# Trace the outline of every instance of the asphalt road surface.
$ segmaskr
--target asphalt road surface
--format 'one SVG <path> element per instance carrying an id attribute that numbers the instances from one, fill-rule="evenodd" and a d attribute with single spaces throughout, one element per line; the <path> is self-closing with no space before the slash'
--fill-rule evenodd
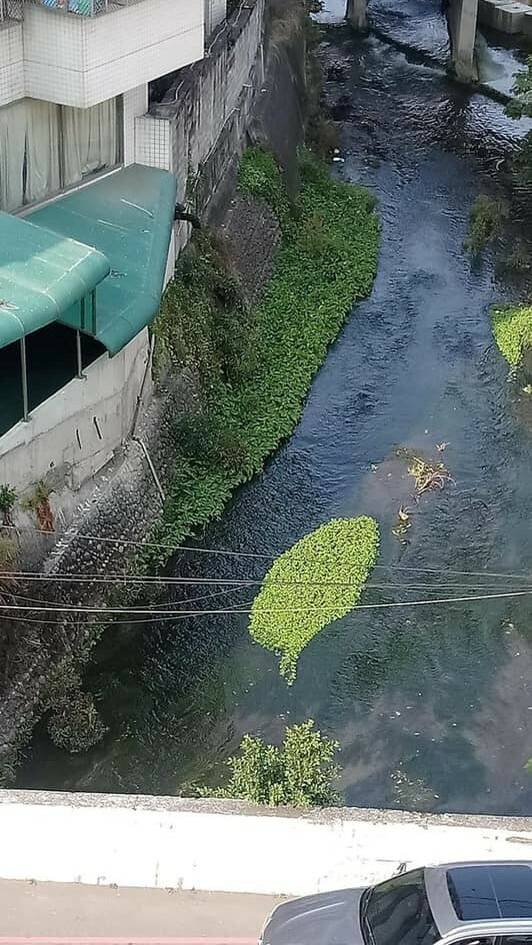
<path id="1" fill-rule="evenodd" d="M 0 945 L 255 945 L 265 917 L 279 900 L 267 896 L 125 888 L 118 888 L 11 881 L 0 881 Z"/>

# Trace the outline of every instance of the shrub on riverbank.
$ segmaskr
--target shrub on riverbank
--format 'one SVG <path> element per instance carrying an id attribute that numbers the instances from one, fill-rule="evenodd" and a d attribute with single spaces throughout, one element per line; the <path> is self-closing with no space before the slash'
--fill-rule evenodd
<path id="1" fill-rule="evenodd" d="M 504 200 L 484 194 L 480 194 L 475 201 L 470 212 L 469 231 L 465 243 L 465 249 L 474 254 L 480 253 L 484 248 L 500 234 L 509 215 L 508 205 Z"/>
<path id="2" fill-rule="evenodd" d="M 493 309 L 491 314 L 493 331 L 496 342 L 501 352 L 511 366 L 517 366 L 520 362 L 525 351 L 532 346 L 532 306 L 505 306 Z"/>
<path id="3" fill-rule="evenodd" d="M 339 519 L 330 521 L 302 539 L 277 559 L 265 578 L 261 589 L 252 606 L 250 633 L 256 641 L 268 649 L 281 654 L 280 672 L 290 683 L 294 681 L 299 654 L 319 631 L 335 620 L 344 616 L 355 607 L 367 578 L 377 559 L 379 539 L 377 523 L 368 516 L 351 519 Z"/>
<path id="4" fill-rule="evenodd" d="M 240 754 L 229 759 L 227 763 L 232 773 L 229 783 L 221 788 L 205 788 L 200 791 L 201 795 L 245 800 L 251 803 L 273 806 L 287 805 L 301 807 L 330 806 L 338 802 L 339 798 L 333 788 L 333 782 L 339 778 L 340 770 L 334 762 L 334 757 L 339 748 L 338 743 L 321 735 L 314 727 L 313 719 L 299 725 L 294 725 L 286 729 L 281 747 L 266 744 L 261 738 L 245 735 L 240 746 Z"/>
<path id="5" fill-rule="evenodd" d="M 73 693 L 54 713 L 48 721 L 48 732 L 53 743 L 58 747 L 70 753 L 78 753 L 86 751 L 102 740 L 105 734 L 106 728 L 95 706 L 93 696 L 89 693 L 77 691 Z"/>
<path id="6" fill-rule="evenodd" d="M 185 251 L 154 327 L 157 344 L 162 343 L 166 360 L 197 367 L 201 382 L 201 405 L 198 413 L 176 428 L 175 472 L 163 515 L 152 539 L 170 547 L 167 553 L 156 556 L 160 563 L 190 532 L 221 514 L 234 488 L 261 470 L 265 459 L 293 429 L 299 417 L 309 385 L 355 301 L 369 295 L 376 272 L 379 243 L 379 225 L 372 196 L 366 189 L 335 181 L 330 176 L 327 167 L 305 153 L 300 160 L 301 190 L 295 207 L 288 199 L 279 170 L 272 155 L 255 149 L 243 156 L 239 185 L 246 194 L 270 204 L 279 216 L 283 233 L 274 273 L 260 304 L 248 312 L 235 288 L 233 275 L 213 241 L 204 235 Z"/>

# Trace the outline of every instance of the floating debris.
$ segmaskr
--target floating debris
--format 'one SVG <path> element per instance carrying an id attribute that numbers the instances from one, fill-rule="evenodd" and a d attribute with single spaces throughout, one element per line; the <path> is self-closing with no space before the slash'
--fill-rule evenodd
<path id="1" fill-rule="evenodd" d="M 403 768 L 399 767 L 390 774 L 390 779 L 392 783 L 391 792 L 394 803 L 398 806 L 421 811 L 431 811 L 435 806 L 434 801 L 439 797 L 422 778 L 408 775 Z"/>
<path id="2" fill-rule="evenodd" d="M 443 463 L 435 463 L 427 461 L 419 457 L 413 457 L 411 464 L 408 470 L 409 474 L 415 479 L 417 493 L 420 495 L 429 490 L 436 488 L 440 490 L 444 488 L 445 484 L 453 481 L 448 471 Z"/>
<path id="3" fill-rule="evenodd" d="M 448 442 L 443 441 L 442 443 L 438 444 L 436 444 L 436 448 L 439 452 L 443 452 L 449 446 Z"/>
<path id="4" fill-rule="evenodd" d="M 407 531 L 411 528 L 410 511 L 402 505 L 398 512 L 398 513 L 396 522 L 392 530 L 392 534 L 405 544 L 405 538 Z"/>

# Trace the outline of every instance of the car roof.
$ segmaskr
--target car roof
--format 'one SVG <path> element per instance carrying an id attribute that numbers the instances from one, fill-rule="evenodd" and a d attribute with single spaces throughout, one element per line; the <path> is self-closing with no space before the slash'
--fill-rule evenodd
<path id="1" fill-rule="evenodd" d="M 425 882 L 431 909 L 442 938 L 458 929 L 462 934 L 466 929 L 474 934 L 494 934 L 502 930 L 525 924 L 532 932 L 532 861 L 474 861 L 470 862 L 451 863 L 425 869 Z"/>

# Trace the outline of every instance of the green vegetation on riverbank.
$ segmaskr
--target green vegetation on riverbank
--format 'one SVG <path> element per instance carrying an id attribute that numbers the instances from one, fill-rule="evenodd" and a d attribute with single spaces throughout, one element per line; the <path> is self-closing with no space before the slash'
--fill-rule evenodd
<path id="1" fill-rule="evenodd" d="M 493 309 L 491 314 L 493 331 L 496 342 L 501 352 L 510 365 L 517 366 L 520 362 L 524 352 L 532 346 L 532 306 L 504 306 Z"/>
<path id="2" fill-rule="evenodd" d="M 504 200 L 484 194 L 480 194 L 475 201 L 470 211 L 469 228 L 468 235 L 465 241 L 465 249 L 474 255 L 479 253 L 487 247 L 496 237 L 500 235 L 509 216 L 509 209 L 507 204 Z"/>
<path id="3" fill-rule="evenodd" d="M 369 295 L 377 269 L 379 242 L 379 225 L 372 196 L 366 189 L 332 180 L 327 167 L 305 152 L 300 161 L 301 189 L 296 202 L 289 201 L 278 166 L 271 155 L 255 148 L 244 155 L 240 172 L 240 190 L 252 197 L 269 204 L 279 218 L 283 233 L 274 272 L 260 303 L 249 312 L 223 246 L 203 234 L 183 254 L 154 328 L 160 360 L 192 366 L 200 382 L 200 409 L 175 427 L 176 455 L 172 486 L 153 540 L 174 548 L 199 527 L 220 516 L 234 488 L 261 470 L 266 457 L 294 430 L 311 381 L 355 301 Z M 155 557 L 161 562 L 167 557 L 170 552 Z"/>
<path id="4" fill-rule="evenodd" d="M 200 791 L 201 795 L 237 799 L 243 799 L 253 803 L 271 806 L 287 805 L 299 807 L 330 806 L 339 802 L 339 798 L 332 785 L 339 777 L 341 769 L 333 762 L 340 745 L 335 741 L 327 738 L 314 728 L 313 719 L 298 725 L 294 725 L 286 729 L 281 747 L 266 744 L 261 738 L 245 735 L 240 746 L 240 754 L 229 759 L 227 763 L 232 773 L 228 784 L 220 788 L 205 788 Z"/>
<path id="5" fill-rule="evenodd" d="M 328 522 L 303 538 L 277 559 L 265 578 L 260 592 L 253 603 L 250 624 L 250 632 L 254 639 L 263 646 L 281 654 L 280 672 L 290 683 L 294 681 L 299 654 L 319 631 L 332 622 L 344 616 L 355 607 L 370 572 L 376 562 L 379 542 L 378 524 L 368 516 L 351 519 L 338 519 Z"/>

